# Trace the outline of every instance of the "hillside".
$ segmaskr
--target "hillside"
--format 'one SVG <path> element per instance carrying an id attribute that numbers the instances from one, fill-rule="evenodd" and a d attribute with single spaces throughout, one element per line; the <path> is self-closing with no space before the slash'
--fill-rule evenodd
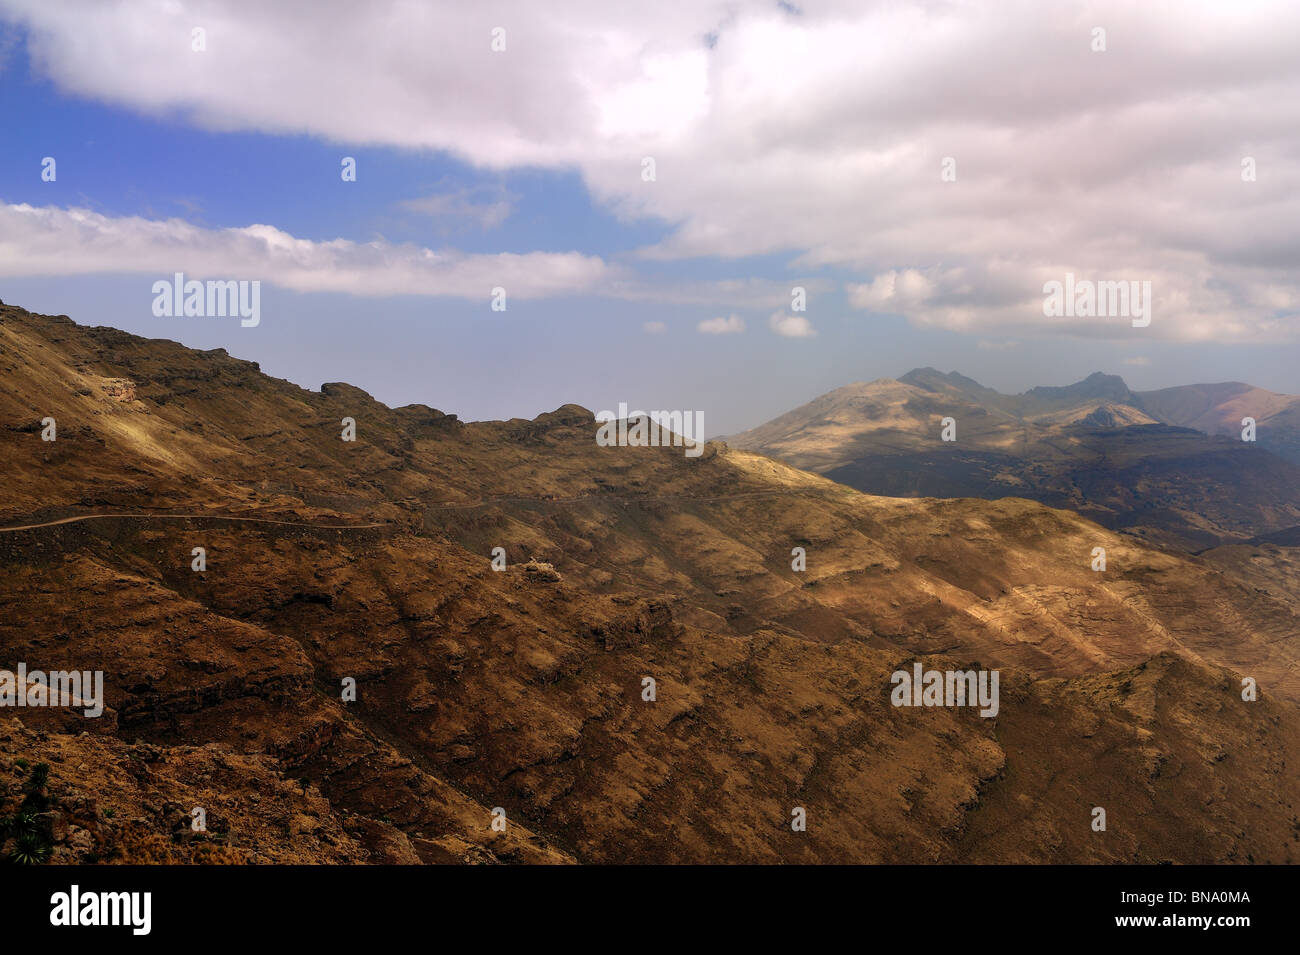
<path id="1" fill-rule="evenodd" d="M 1212 435 L 1240 436 L 1243 418 L 1252 417 L 1256 420 L 1259 444 L 1263 448 L 1293 463 L 1300 464 L 1300 397 L 1274 393 L 1245 384 L 1234 382 L 1228 383 L 1184 386 L 1137 394 L 1138 406 L 1161 421 L 1177 426 L 1191 428 Z"/>
<path id="2" fill-rule="evenodd" d="M 1266 595 L 1209 561 L 1156 550 L 1074 514 L 1021 499 L 991 501 L 875 498 L 763 456 L 712 443 L 698 460 L 668 448 L 598 448 L 591 413 L 572 404 L 532 420 L 468 423 L 421 405 L 390 410 L 348 384 L 311 391 L 263 375 L 252 362 L 0 307 L 0 528 L 0 562 L 0 665 L 104 670 L 107 711 L 97 720 L 60 710 L 0 709 L 0 795 L 16 805 L 37 763 L 48 763 L 52 850 L 64 861 L 585 862 L 1290 862 L 1300 858 L 1297 783 L 1300 623 L 1288 594 Z M 1001 709 L 989 720 L 967 709 L 892 707 L 890 673 L 919 661 L 932 668 L 1000 668 Z M 221 825 L 196 840 L 177 821 L 191 806 L 208 805 Z M 1241 700 L 1241 676 L 1258 679 L 1261 699 Z M 1092 807 L 1108 807 L 1108 831 L 1090 830 Z M 894 407 L 894 386 L 856 398 Z M 807 832 L 790 830 L 792 807 L 807 809 Z M 342 418 L 356 419 L 357 441 L 340 440 Z M 791 548 L 806 549 L 807 571 L 791 570 Z M 44 417 L 57 419 L 57 441 L 41 441 Z M 1107 549 L 1106 572 L 1090 569 L 1094 547 Z M 193 547 L 206 548 L 207 570 L 191 570 Z M 495 807 L 510 819 L 505 833 L 491 830 Z M 505 548 L 507 569 L 492 570 L 492 548 Z M 339 698 L 347 678 L 357 681 L 356 701 Z M 656 699 L 643 700 L 644 678 L 656 680 Z"/>

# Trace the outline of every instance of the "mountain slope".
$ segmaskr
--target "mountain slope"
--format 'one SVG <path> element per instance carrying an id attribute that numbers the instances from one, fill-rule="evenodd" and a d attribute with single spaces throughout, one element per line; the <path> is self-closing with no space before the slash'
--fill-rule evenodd
<path id="1" fill-rule="evenodd" d="M 1004 396 L 956 374 L 918 368 L 898 381 L 885 380 L 838 389 L 755 429 L 727 439 L 733 445 L 776 457 L 869 493 L 903 496 L 970 496 L 992 499 L 1014 495 L 1076 510 L 1113 529 L 1123 529 L 1160 545 L 1195 551 L 1300 525 L 1300 466 L 1270 452 L 1263 443 L 1243 443 L 1238 432 L 1206 434 L 1165 420 L 1175 403 L 1167 399 L 1150 401 L 1128 389 L 1121 378 L 1097 374 L 1068 387 L 1033 389 L 1019 396 Z M 956 440 L 943 441 L 945 419 L 955 423 Z M 1269 419 L 1275 448 L 1280 440 L 1272 423 L 1286 414 Z M 1204 414 L 1183 417 L 1203 422 Z"/>
<path id="2" fill-rule="evenodd" d="M 598 448 L 591 413 L 571 405 L 531 421 L 465 423 L 426 407 L 388 409 L 345 384 L 310 392 L 260 374 L 252 363 L 7 308 L 0 311 L 2 526 L 42 526 L 0 533 L 0 664 L 103 669 L 108 710 L 96 721 L 61 710 L 0 710 L 0 722 L 24 759 L 52 764 L 50 793 L 103 858 L 191 857 L 147 804 L 219 801 L 227 841 L 265 859 L 285 858 L 272 832 L 321 830 L 319 861 L 705 862 L 1294 861 L 1297 783 L 1285 763 L 1297 744 L 1297 618 L 1288 599 L 1262 595 L 1201 560 L 1152 550 L 1073 514 L 1022 500 L 911 500 L 871 497 L 759 455 L 712 444 L 698 460 L 670 448 Z M 1000 668 L 1002 704 L 991 720 L 964 708 L 891 706 L 891 673 L 919 661 L 929 668 Z M 147 788 L 119 787 L 135 739 L 154 749 Z M 88 819 L 89 801 L 146 819 L 139 833 Z M 220 761 L 256 761 L 256 783 L 219 770 Z M 282 794 L 264 813 L 242 811 L 264 785 Z M 1109 832 L 1090 831 L 1092 806 L 1113 807 Z M 1261 699 L 1241 700 L 1241 676 L 1259 680 Z M 356 418 L 357 442 L 340 441 L 341 418 Z M 42 442 L 39 421 L 56 417 L 58 440 Z M 1093 547 L 1107 548 L 1107 571 L 1091 570 Z M 807 832 L 790 829 L 793 808 L 807 809 Z M 206 548 L 207 570 L 191 570 L 193 547 Z M 806 550 L 807 571 L 791 569 L 793 547 Z M 492 548 L 505 548 L 507 569 L 492 570 Z M 496 807 L 510 820 L 504 833 L 490 828 Z M 340 698 L 347 679 L 356 680 L 356 701 Z M 110 511 L 118 517 L 45 524 Z"/>
<path id="3" fill-rule="evenodd" d="M 1259 446 L 1293 463 L 1300 464 L 1300 397 L 1274 393 L 1245 384 L 1229 383 L 1184 386 L 1136 394 L 1138 406 L 1161 421 L 1177 426 L 1192 428 L 1212 435 L 1241 436 L 1243 418 L 1252 417 L 1256 422 Z"/>

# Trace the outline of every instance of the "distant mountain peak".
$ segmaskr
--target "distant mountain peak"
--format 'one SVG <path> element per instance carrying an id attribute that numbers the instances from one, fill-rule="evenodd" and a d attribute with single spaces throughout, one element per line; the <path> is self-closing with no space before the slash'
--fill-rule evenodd
<path id="1" fill-rule="evenodd" d="M 956 388 L 963 391 L 985 392 L 990 390 L 978 382 L 955 371 L 944 373 L 932 367 L 926 367 L 913 369 L 898 379 L 902 383 L 932 391 L 938 388 Z"/>
<path id="2" fill-rule="evenodd" d="M 1040 386 L 1032 388 L 1023 394 L 1027 397 L 1047 400 L 1060 399 L 1096 399 L 1122 403 L 1127 403 L 1133 400 L 1134 396 L 1121 376 L 1095 372 L 1084 379 L 1067 386 Z"/>
<path id="3" fill-rule="evenodd" d="M 1116 385 L 1127 389 L 1126 383 L 1121 376 L 1115 375 L 1111 375 L 1098 371 L 1091 374 L 1077 384 L 1108 385 Z"/>

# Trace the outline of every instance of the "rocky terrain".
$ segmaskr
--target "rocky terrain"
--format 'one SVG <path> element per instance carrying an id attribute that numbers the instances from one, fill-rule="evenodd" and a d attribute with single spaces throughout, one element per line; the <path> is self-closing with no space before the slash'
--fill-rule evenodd
<path id="1" fill-rule="evenodd" d="M 714 442 L 695 460 L 672 448 L 598 448 L 591 413 L 572 404 L 532 420 L 468 423 L 421 405 L 389 409 L 348 384 L 306 391 L 222 352 L 201 352 L 9 307 L 0 308 L 0 668 L 102 669 L 107 707 L 98 719 L 68 709 L 0 708 L 0 855 L 77 862 L 793 862 L 1292 862 L 1300 858 L 1298 603 L 1281 574 L 1211 553 L 1196 556 L 1163 550 L 1074 513 L 1020 498 L 944 500 L 871 496 L 765 456 Z M 999 668 L 1000 711 L 890 705 L 890 673 L 919 661 L 929 668 Z M 187 826 L 194 807 L 206 809 L 207 832 Z M 1259 699 L 1242 700 L 1242 677 L 1258 681 Z M 1107 809 L 1107 831 L 1091 829 L 1094 807 Z M 793 809 L 806 810 L 807 831 L 791 829 Z M 355 420 L 356 441 L 342 441 L 343 418 Z M 44 419 L 55 418 L 57 439 L 43 441 Z M 792 569 L 793 549 L 806 553 L 806 571 Z M 989 435 L 1015 430 L 990 416 Z"/>

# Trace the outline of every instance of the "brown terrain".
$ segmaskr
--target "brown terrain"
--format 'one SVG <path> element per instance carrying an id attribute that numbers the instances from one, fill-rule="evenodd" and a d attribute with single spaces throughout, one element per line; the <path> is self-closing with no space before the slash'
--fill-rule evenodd
<path id="1" fill-rule="evenodd" d="M 0 669 L 102 669 L 107 709 L 97 720 L 70 709 L 0 709 L 0 814 L 30 814 L 26 839 L 62 862 L 916 862 L 1292 862 L 1300 860 L 1300 609 L 1287 548 L 1196 556 L 1161 549 L 1070 512 L 1030 501 L 877 497 L 716 441 L 696 460 L 673 448 L 598 448 L 591 413 L 571 404 L 532 420 L 468 423 L 421 405 L 389 409 L 348 384 L 306 391 L 236 358 L 0 306 L 0 529 L 0 598 Z M 919 660 L 935 668 L 999 668 L 1002 680 L 996 718 L 965 708 L 892 707 L 890 674 Z M 207 810 L 207 833 L 187 828 L 193 806 Z M 807 809 L 807 832 L 791 831 L 792 808 Z M 1259 700 L 1242 700 L 1242 677 L 1258 680 Z M 356 419 L 357 441 L 340 440 L 342 418 Z M 1107 831 L 1091 830 L 1093 807 L 1107 809 Z M 793 547 L 807 550 L 807 571 L 791 570 Z M 1091 570 L 1093 548 L 1107 549 L 1107 571 Z M 193 547 L 206 548 L 206 571 L 191 570 Z M 41 440 L 44 418 L 57 419 L 57 441 Z M 504 833 L 491 828 L 495 807 L 510 820 Z M 492 570 L 494 547 L 507 552 L 506 570 Z M 656 700 L 642 699 L 644 677 L 656 680 Z M 356 680 L 356 701 L 340 697 L 346 679 Z M 23 849 L 12 833 L 0 853 Z"/>

